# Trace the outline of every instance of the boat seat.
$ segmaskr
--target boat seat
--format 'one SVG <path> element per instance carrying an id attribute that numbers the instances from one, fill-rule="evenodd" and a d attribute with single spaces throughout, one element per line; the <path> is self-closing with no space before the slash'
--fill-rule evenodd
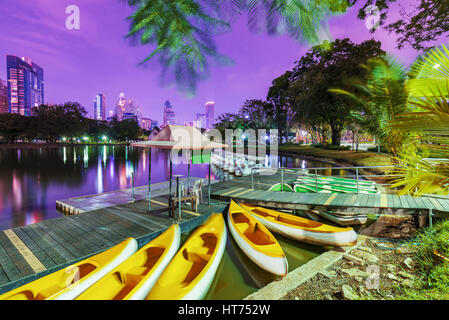
<path id="1" fill-rule="evenodd" d="M 206 261 L 210 260 L 210 258 L 211 254 L 206 253 L 190 252 L 186 249 L 184 249 L 183 252 L 183 257 L 187 260 L 193 263 L 201 262 L 202 261 Z"/>

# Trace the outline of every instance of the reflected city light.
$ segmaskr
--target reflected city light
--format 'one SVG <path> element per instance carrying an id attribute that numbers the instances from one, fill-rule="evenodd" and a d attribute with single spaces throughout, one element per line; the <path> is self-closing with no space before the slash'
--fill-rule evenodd
<path id="1" fill-rule="evenodd" d="M 112 157 L 110 163 L 110 177 L 112 181 L 114 179 L 114 175 L 115 167 L 114 157 Z"/>
<path id="2" fill-rule="evenodd" d="M 84 149 L 83 153 L 84 167 L 87 168 L 88 168 L 89 155 L 88 152 L 88 148 L 87 145 Z"/>
<path id="3" fill-rule="evenodd" d="M 96 185 L 96 189 L 97 193 L 102 193 L 104 192 L 103 177 L 103 169 L 101 164 L 101 160 L 99 159 L 97 167 L 97 174 Z"/>
<path id="4" fill-rule="evenodd" d="M 63 161 L 65 165 L 67 161 L 66 148 L 66 147 L 63 147 Z"/>
<path id="5" fill-rule="evenodd" d="M 107 155 L 107 150 L 106 146 L 103 146 L 103 163 L 104 167 L 106 167 Z"/>

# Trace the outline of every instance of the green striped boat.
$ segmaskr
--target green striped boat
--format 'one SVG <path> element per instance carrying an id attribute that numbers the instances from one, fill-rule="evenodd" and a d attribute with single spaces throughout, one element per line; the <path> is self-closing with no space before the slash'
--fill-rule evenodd
<path id="1" fill-rule="evenodd" d="M 285 183 L 281 184 L 282 183 L 279 183 L 274 185 L 267 191 L 284 192 L 294 192 L 292 187 L 289 185 Z"/>

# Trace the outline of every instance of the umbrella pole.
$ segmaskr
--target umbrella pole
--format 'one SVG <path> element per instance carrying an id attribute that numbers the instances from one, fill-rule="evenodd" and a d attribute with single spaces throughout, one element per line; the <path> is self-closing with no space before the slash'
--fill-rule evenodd
<path id="1" fill-rule="evenodd" d="M 151 209 L 151 148 L 150 146 L 148 154 L 149 158 L 149 164 L 148 169 L 149 167 L 148 182 L 148 210 L 150 213 Z"/>
<path id="2" fill-rule="evenodd" d="M 211 176 L 211 161 L 209 160 L 208 177 L 208 202 L 209 206 L 211 204 L 210 201 L 210 192 Z M 212 155 L 212 150 L 210 151 L 211 153 Z"/>
<path id="3" fill-rule="evenodd" d="M 171 217 L 171 211 L 172 193 L 172 165 L 171 150 L 170 152 L 170 157 L 169 155 L 170 160 L 169 171 L 169 207 L 168 205 L 169 213 L 169 217 Z"/>
<path id="4" fill-rule="evenodd" d="M 190 159 L 188 162 L 188 170 L 187 185 L 187 192 L 189 192 L 190 188 L 190 184 L 191 172 L 191 168 Z"/>

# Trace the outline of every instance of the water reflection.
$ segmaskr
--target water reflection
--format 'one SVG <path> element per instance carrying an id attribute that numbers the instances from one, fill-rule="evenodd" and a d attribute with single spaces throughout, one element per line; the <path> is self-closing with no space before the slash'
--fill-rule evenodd
<path id="1" fill-rule="evenodd" d="M 112 191 L 131 187 L 132 172 L 134 172 L 135 186 L 146 185 L 148 180 L 148 150 L 123 146 L 80 146 L 72 147 L 66 147 L 22 148 L 0 149 L 0 230 L 24 225 L 60 216 L 55 207 L 56 200 Z M 169 177 L 170 152 L 166 150 L 152 149 L 152 183 L 167 181 Z M 305 166 L 310 167 L 324 164 L 285 157 L 271 158 L 267 155 L 266 162 L 269 166 L 273 160 L 286 166 L 300 168 Z M 191 165 L 191 176 L 207 178 L 208 172 L 208 164 Z M 173 165 L 173 174 L 181 174 L 187 177 L 187 166 L 184 160 L 181 164 Z M 212 172 L 212 180 L 222 176 L 217 173 Z"/>

